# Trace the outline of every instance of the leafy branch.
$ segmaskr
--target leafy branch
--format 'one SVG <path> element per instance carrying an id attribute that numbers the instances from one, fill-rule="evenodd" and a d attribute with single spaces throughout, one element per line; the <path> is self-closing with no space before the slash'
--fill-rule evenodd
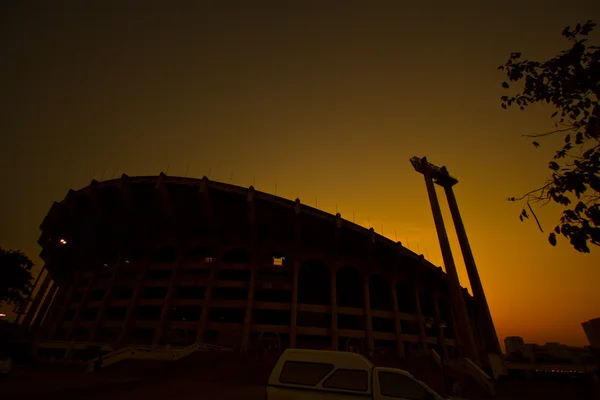
<path id="1" fill-rule="evenodd" d="M 507 76 L 508 80 L 502 83 L 503 88 L 510 89 L 510 82 L 524 81 L 524 86 L 521 92 L 514 95 L 501 97 L 501 108 L 517 106 L 522 110 L 535 103 L 544 103 L 553 105 L 556 111 L 551 115 L 558 129 L 546 133 L 522 135 L 529 138 L 544 138 L 561 133 L 565 134 L 564 143 L 548 164 L 551 173 L 545 184 L 520 196 L 507 199 L 513 201 L 526 200 L 520 215 L 521 222 L 529 216 L 525 204 L 542 231 L 541 225 L 530 205 L 536 203 L 548 204 L 551 200 L 564 207 L 559 223 L 550 234 L 548 240 L 552 245 L 556 245 L 556 235 L 560 234 L 569 239 L 571 244 L 577 251 L 590 253 L 589 244 L 600 245 L 600 106 L 600 47 L 587 44 L 587 37 L 596 25 L 591 21 L 573 27 L 566 27 L 561 34 L 572 43 L 571 48 L 544 62 L 521 60 L 521 53 L 513 52 L 506 63 L 497 68 Z M 539 141 L 532 141 L 535 148 L 540 146 Z"/>

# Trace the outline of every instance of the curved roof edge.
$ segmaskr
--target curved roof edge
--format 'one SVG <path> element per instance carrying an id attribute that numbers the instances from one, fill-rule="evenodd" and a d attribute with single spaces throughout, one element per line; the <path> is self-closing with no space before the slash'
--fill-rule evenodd
<path id="1" fill-rule="evenodd" d="M 70 191 L 72 195 L 84 192 L 92 186 L 98 189 L 115 185 L 119 185 L 123 181 L 130 183 L 151 183 L 156 184 L 161 176 L 164 180 L 164 183 L 198 186 L 204 181 L 208 182 L 210 188 L 242 194 L 246 195 L 251 186 L 247 188 L 241 186 L 210 180 L 205 176 L 198 178 L 171 176 L 162 173 L 154 176 L 130 176 L 123 174 L 120 178 L 103 181 L 92 180 L 89 185 L 74 191 Z M 375 232 L 373 228 L 366 228 L 349 220 L 345 219 L 338 213 L 344 225 L 362 233 L 366 235 L 371 234 L 380 242 L 399 248 L 404 254 L 416 260 L 422 259 L 424 261 L 423 265 L 431 269 L 440 270 L 445 277 L 447 276 L 441 267 L 436 265 L 425 259 L 423 254 L 418 254 L 403 246 L 401 242 L 396 242 L 382 235 Z M 259 198 L 284 204 L 291 207 L 295 205 L 297 200 L 300 204 L 302 212 L 321 218 L 331 220 L 337 216 L 302 203 L 299 199 L 291 200 L 261 191 L 255 190 L 253 195 Z M 64 203 L 66 198 L 59 202 Z"/>

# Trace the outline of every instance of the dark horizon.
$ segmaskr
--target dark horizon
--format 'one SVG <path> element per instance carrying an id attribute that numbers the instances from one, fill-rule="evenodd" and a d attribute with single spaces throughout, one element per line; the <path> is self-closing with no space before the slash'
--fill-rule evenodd
<path id="1" fill-rule="evenodd" d="M 358 2 L 330 2 L 326 4 L 308 3 L 296 7 L 279 2 L 250 6 L 240 1 L 182 9 L 157 7 L 151 1 L 136 9 L 75 3 L 63 6 L 2 5 L 2 43 L 6 55 L 0 69 L 4 77 L 2 130 L 6 133 L 1 152 L 0 176 L 6 187 L 0 219 L 0 247 L 22 249 L 36 262 L 36 273 L 43 264 L 39 257 L 39 225 L 54 201 L 62 201 L 70 188 L 85 187 L 93 177 L 152 175 L 187 175 L 235 184 L 293 199 L 346 218 L 401 242 L 436 265 L 443 265 L 423 178 L 411 168 L 409 158 L 426 155 L 434 164 L 445 165 L 459 181 L 455 191 L 500 340 L 507 336 L 523 336 L 526 342 L 557 342 L 582 346 L 588 344 L 580 323 L 599 316 L 600 249 L 595 245 L 590 255 L 576 253 L 562 237 L 554 249 L 534 224 L 518 221 L 519 205 L 504 200 L 538 186 L 547 174 L 547 163 L 559 138 L 536 149 L 520 134 L 545 131 L 552 124 L 547 107 L 505 111 L 500 106 L 502 74 L 495 69 L 514 51 L 521 51 L 524 58 L 545 60 L 569 46 L 559 34 L 565 26 L 590 19 L 600 22 L 600 4 L 580 0 L 565 6 L 556 1 L 484 3 L 472 1 L 379 7 Z M 468 286 L 465 268 L 445 200 L 440 201 L 462 285 Z M 560 208 L 550 204 L 537 213 L 545 230 L 554 226 Z M 591 38 L 600 43 L 598 29 Z"/>

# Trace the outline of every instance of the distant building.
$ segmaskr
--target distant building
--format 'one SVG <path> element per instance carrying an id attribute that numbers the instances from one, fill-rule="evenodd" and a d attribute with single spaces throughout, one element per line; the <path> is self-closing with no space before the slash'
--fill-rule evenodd
<path id="1" fill-rule="evenodd" d="M 592 348 L 600 350 L 600 318 L 596 318 L 582 323 L 582 326 L 590 344 Z"/>
<path id="2" fill-rule="evenodd" d="M 504 341 L 506 354 L 512 356 L 519 356 L 523 355 L 523 351 L 524 341 L 522 337 L 516 336 L 510 336 L 506 337 Z"/>
<path id="3" fill-rule="evenodd" d="M 541 345 L 525 343 L 522 337 L 512 336 L 505 339 L 506 356 L 508 360 L 519 361 L 525 361 L 543 363 L 559 363 L 580 364 L 589 363 L 592 355 L 590 348 L 569 346 L 555 342 L 551 342 Z"/>
<path id="4" fill-rule="evenodd" d="M 596 318 L 582 323 L 582 326 L 590 344 L 591 350 L 596 363 L 600 366 L 600 318 Z"/>

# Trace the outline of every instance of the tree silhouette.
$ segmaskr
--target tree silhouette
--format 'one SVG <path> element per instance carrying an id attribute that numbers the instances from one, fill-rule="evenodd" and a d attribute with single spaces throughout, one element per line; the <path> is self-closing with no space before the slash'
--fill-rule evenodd
<path id="1" fill-rule="evenodd" d="M 600 167 L 600 47 L 589 45 L 586 38 L 596 25 L 591 20 L 574 28 L 567 26 L 561 34 L 573 45 L 555 57 L 543 62 L 522 60 L 519 52 L 512 52 L 507 62 L 497 69 L 506 74 L 508 81 L 523 83 L 522 91 L 513 96 L 502 96 L 501 105 L 504 109 L 516 105 L 522 110 L 533 103 L 545 103 L 553 105 L 556 110 L 551 116 L 555 121 L 555 130 L 546 133 L 523 135 L 534 139 L 533 146 L 540 147 L 538 140 L 558 134 L 564 134 L 564 145 L 558 149 L 548 166 L 552 173 L 544 185 L 521 196 L 509 198 L 510 201 L 525 201 L 520 216 L 521 221 L 529 216 L 528 210 L 534 216 L 539 227 L 543 231 L 530 203 L 546 204 L 553 201 L 563 206 L 560 222 L 549 235 L 549 243 L 555 247 L 557 240 L 556 235 L 561 234 L 570 240 L 571 245 L 579 252 L 590 253 L 589 244 L 600 245 L 600 178 L 598 174 Z M 502 87 L 509 89 L 512 85 L 503 81 Z"/>
<path id="2" fill-rule="evenodd" d="M 31 271 L 34 265 L 32 261 L 20 250 L 6 250 L 0 247 L 0 303 L 19 305 L 23 304 L 30 293 L 32 289 L 32 282 L 33 277 Z"/>

